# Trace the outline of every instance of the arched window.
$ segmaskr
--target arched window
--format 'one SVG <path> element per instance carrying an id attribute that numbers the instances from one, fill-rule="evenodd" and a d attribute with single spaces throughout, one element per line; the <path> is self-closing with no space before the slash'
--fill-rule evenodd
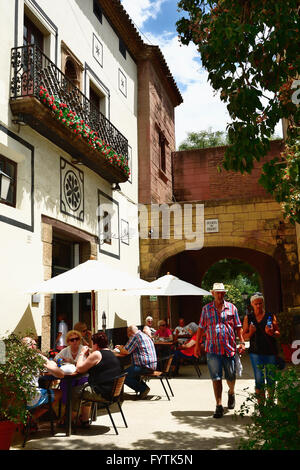
<path id="1" fill-rule="evenodd" d="M 76 66 L 73 61 L 73 60 L 69 58 L 66 60 L 65 69 L 65 74 L 68 79 L 72 84 L 78 88 L 79 88 L 79 83 Z"/>

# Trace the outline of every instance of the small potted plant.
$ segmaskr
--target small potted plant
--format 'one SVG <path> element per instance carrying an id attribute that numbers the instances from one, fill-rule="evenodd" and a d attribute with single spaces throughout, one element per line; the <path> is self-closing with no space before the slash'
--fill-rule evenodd
<path id="1" fill-rule="evenodd" d="M 291 358 L 293 351 L 291 346 L 293 337 L 293 319 L 292 315 L 285 311 L 284 311 L 277 314 L 276 315 L 278 322 L 279 327 L 280 335 L 278 339 L 280 343 L 284 358 L 286 362 L 291 362 Z"/>
<path id="2" fill-rule="evenodd" d="M 7 338 L 1 340 L 1 348 L 2 352 L 0 364 L 0 450 L 8 450 L 11 444 L 16 424 L 21 423 L 26 424 L 27 414 L 26 403 L 31 400 L 35 393 L 35 385 L 34 378 L 39 376 L 44 367 L 44 361 L 37 351 L 29 348 L 21 342 L 21 338 L 14 334 L 10 334 Z"/>

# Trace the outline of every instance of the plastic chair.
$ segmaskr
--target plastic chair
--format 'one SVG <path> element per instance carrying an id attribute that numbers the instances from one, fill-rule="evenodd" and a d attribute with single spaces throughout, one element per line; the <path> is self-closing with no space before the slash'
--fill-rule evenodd
<path id="1" fill-rule="evenodd" d="M 155 379 L 159 379 L 162 385 L 166 395 L 170 402 L 170 398 L 166 388 L 163 382 L 164 378 L 167 383 L 172 397 L 174 397 L 174 394 L 170 385 L 168 378 L 171 365 L 173 359 L 173 355 L 168 356 L 168 357 L 161 359 L 160 363 L 164 363 L 162 367 L 162 370 L 157 370 L 141 375 L 142 381 L 144 378 L 148 380 Z"/>
<path id="2" fill-rule="evenodd" d="M 123 374 L 112 379 L 113 381 L 113 385 L 110 397 L 108 400 L 104 401 L 102 396 L 95 393 L 96 394 L 95 399 L 91 398 L 87 399 L 83 399 L 83 395 L 85 388 L 90 385 L 87 383 L 82 390 L 81 397 L 78 409 L 75 424 L 76 422 L 74 431 L 76 432 L 77 425 L 81 406 L 85 403 L 92 402 L 91 419 L 95 421 L 96 419 L 97 409 L 106 409 L 108 413 L 116 434 L 118 435 L 118 431 L 115 424 L 110 410 L 110 406 L 116 402 L 124 422 L 126 429 L 128 426 L 124 414 L 121 407 L 120 400 L 121 395 L 123 388 L 125 379 L 127 375 L 127 372 Z M 101 399 L 101 401 L 98 400 Z"/>
<path id="3" fill-rule="evenodd" d="M 56 415 L 52 406 L 50 390 L 48 389 L 47 388 L 48 399 L 48 403 L 45 405 L 41 405 L 44 407 L 48 407 L 51 429 L 51 435 L 54 436 L 54 417 L 56 417 Z M 24 426 L 24 431 L 23 429 L 24 434 L 24 438 L 22 446 L 24 448 L 29 437 L 32 427 L 33 420 L 32 411 L 29 411 L 26 424 Z"/>

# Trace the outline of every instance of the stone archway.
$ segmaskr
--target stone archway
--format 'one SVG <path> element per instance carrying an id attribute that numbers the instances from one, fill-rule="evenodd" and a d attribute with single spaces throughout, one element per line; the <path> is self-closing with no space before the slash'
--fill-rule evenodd
<path id="1" fill-rule="evenodd" d="M 204 233 L 203 248 L 193 252 L 195 257 L 203 255 L 204 260 L 207 253 L 214 254 L 215 258 L 230 256 L 248 260 L 260 274 L 263 279 L 266 290 L 265 294 L 270 298 L 267 305 L 270 309 L 277 311 L 281 309 L 290 310 L 300 305 L 300 281 L 297 251 L 297 242 L 295 228 L 283 221 L 281 208 L 276 202 L 259 198 L 252 198 L 249 202 L 241 201 L 210 201 L 204 208 L 204 221 L 208 219 L 217 219 L 219 228 L 217 233 Z M 175 225 L 179 222 L 171 218 L 169 239 L 153 239 L 149 238 L 140 240 L 141 266 L 141 278 L 150 281 L 171 270 L 167 261 L 173 258 L 177 260 L 182 256 L 187 256 L 186 239 L 174 239 Z M 142 302 L 143 317 L 150 313 L 156 320 L 162 315 L 161 311 L 163 301 L 150 302 L 149 298 L 143 297 Z M 188 221 L 183 219 L 182 223 L 183 227 L 192 220 L 194 226 L 194 217 Z M 275 300 L 272 289 L 271 285 L 279 293 Z M 268 282 L 269 272 L 273 273 L 272 281 Z M 162 233 L 162 221 L 160 218 L 159 225 L 160 233 Z M 197 279 L 201 280 L 204 273 L 199 272 Z M 148 219 L 148 231 L 152 228 Z M 194 279 L 185 279 L 196 284 Z M 206 260 L 207 270 L 210 264 Z"/>
<path id="2" fill-rule="evenodd" d="M 208 269 L 214 264 L 224 258 L 232 258 L 241 260 L 246 262 L 254 268 L 260 276 L 262 283 L 262 290 L 264 294 L 266 302 L 266 310 L 275 313 L 282 311 L 282 303 L 281 280 L 279 265 L 274 258 L 261 252 L 246 248 L 228 247 L 207 247 L 197 251 L 187 251 L 174 255 L 163 262 L 160 269 L 160 275 L 170 272 L 175 275 L 195 285 L 201 286 L 202 280 Z M 186 296 L 188 297 L 176 297 L 171 300 L 172 307 L 175 317 L 182 316 L 188 321 L 198 321 L 201 312 L 202 304 L 202 297 Z M 164 300 L 160 300 L 160 310 L 164 311 L 166 307 Z M 216 279 L 215 282 L 222 282 L 222 279 Z"/>

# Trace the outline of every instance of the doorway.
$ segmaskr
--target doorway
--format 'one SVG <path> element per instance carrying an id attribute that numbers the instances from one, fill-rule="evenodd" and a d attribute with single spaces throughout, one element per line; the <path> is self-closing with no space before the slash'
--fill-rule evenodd
<path id="1" fill-rule="evenodd" d="M 66 323 L 70 331 L 74 326 L 78 321 L 86 323 L 89 330 L 91 327 L 91 293 L 83 293 L 81 294 L 54 294 L 51 301 L 51 345 L 55 350 L 56 344 L 56 340 L 58 329 L 58 323 L 62 317 Z M 53 234 L 52 247 L 52 278 L 69 270 L 78 265 L 81 261 L 81 244 L 77 241 L 63 238 L 56 234 Z"/>

